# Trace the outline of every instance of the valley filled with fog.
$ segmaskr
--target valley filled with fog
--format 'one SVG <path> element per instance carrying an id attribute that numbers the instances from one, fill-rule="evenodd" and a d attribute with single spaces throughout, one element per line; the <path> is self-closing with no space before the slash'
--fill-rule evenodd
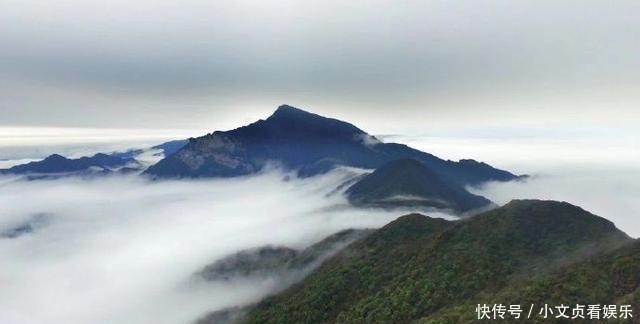
<path id="1" fill-rule="evenodd" d="M 256 175 L 229 179 L 151 181 L 137 175 L 117 175 L 87 179 L 75 178 L 35 181 L 19 181 L 7 176 L 0 177 L 0 233 L 14 233 L 0 238 L 0 323 L 188 323 L 214 310 L 254 302 L 286 284 L 272 278 L 233 280 L 226 282 L 204 282 L 194 274 L 213 261 L 240 250 L 269 244 L 302 249 L 344 228 L 379 228 L 405 213 L 400 211 L 365 210 L 351 207 L 340 193 L 330 194 L 343 182 L 362 170 L 339 168 L 324 175 L 300 179 L 274 168 Z M 640 212 L 640 202 L 636 199 L 640 189 L 640 170 L 636 165 L 638 150 L 634 141 L 618 146 L 585 140 L 560 142 L 545 145 L 542 140 L 528 138 L 492 139 L 422 136 L 393 136 L 391 140 L 408 144 L 446 159 L 474 158 L 517 173 L 530 174 L 530 178 L 523 182 L 491 183 L 472 190 L 501 205 L 515 198 L 541 198 L 567 201 L 610 220 L 632 237 L 640 236 L 637 217 Z M 8 165 L 12 159 L 40 158 L 24 150 L 14 157 L 6 149 L 0 154 Z M 86 145 L 85 151 L 104 149 Z M 433 216 L 454 218 L 445 214 L 429 213 Z M 29 231 L 15 231 L 29 225 Z M 604 147 L 611 148 L 607 154 L 602 153 Z"/>
<path id="2" fill-rule="evenodd" d="M 280 283 L 272 280 L 248 280 L 223 283 L 208 283 L 198 280 L 195 273 L 211 262 L 239 250 L 270 244 L 301 249 L 342 229 L 380 227 L 397 217 L 398 213 L 374 212 L 350 208 L 341 195 L 325 196 L 338 186 L 351 171 L 337 170 L 327 175 L 300 180 L 274 170 L 256 176 L 219 180 L 183 181 L 149 181 L 136 176 L 115 176 L 91 179 L 67 179 L 15 182 L 6 178 L 0 186 L 0 229 L 5 232 L 31 223 L 33 230 L 16 237 L 0 237 L 0 280 L 3 288 L 0 292 L 0 323 L 147 323 L 152 320 L 158 323 L 186 323 L 213 310 L 254 301 L 277 288 Z"/>

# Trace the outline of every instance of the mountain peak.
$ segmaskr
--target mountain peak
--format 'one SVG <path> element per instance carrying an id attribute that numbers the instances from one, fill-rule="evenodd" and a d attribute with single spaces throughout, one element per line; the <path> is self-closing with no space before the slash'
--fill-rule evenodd
<path id="1" fill-rule="evenodd" d="M 36 161 L 25 164 L 14 166 L 8 169 L 0 170 L 0 173 L 25 174 L 31 173 L 36 174 L 71 173 L 90 172 L 92 167 L 98 167 L 104 169 L 116 168 L 133 162 L 134 160 L 130 158 L 127 159 L 101 153 L 98 153 L 91 157 L 83 157 L 70 159 L 58 154 L 53 154 L 40 161 Z"/>
<path id="2" fill-rule="evenodd" d="M 535 199 L 514 199 L 507 203 L 502 208 L 506 209 L 517 210 L 526 210 L 530 211 L 535 210 L 552 210 L 558 212 L 564 210 L 570 212 L 576 213 L 591 214 L 578 206 L 576 206 L 564 201 L 547 200 Z"/>
<path id="3" fill-rule="evenodd" d="M 274 114 L 279 113 L 295 112 L 299 112 L 310 113 L 308 112 L 303 110 L 286 104 L 283 104 L 279 106 L 278 107 L 274 113 Z"/>
<path id="4" fill-rule="evenodd" d="M 351 203 L 358 206 L 391 208 L 400 207 L 431 207 L 448 209 L 463 212 L 487 206 L 492 203 L 485 198 L 471 194 L 462 187 L 443 181 L 435 172 L 419 161 L 408 158 L 402 158 L 390 162 L 380 167 L 351 186 L 346 192 L 348 198 Z"/>
<path id="5" fill-rule="evenodd" d="M 503 206 L 485 213 L 483 219 L 492 226 L 497 227 L 509 224 L 510 231 L 524 238 L 533 239 L 538 239 L 543 236 L 556 236 L 568 241 L 585 237 L 604 237 L 609 235 L 616 239 L 628 239 L 627 235 L 616 228 L 613 222 L 595 215 L 579 207 L 566 202 L 547 200 L 525 199 L 527 200 L 513 200 Z"/>
<path id="6" fill-rule="evenodd" d="M 318 115 L 289 105 L 283 104 L 278 107 L 271 116 L 266 119 L 268 120 L 314 120 L 329 119 Z"/>
<path id="7" fill-rule="evenodd" d="M 436 218 L 428 216 L 418 213 L 412 213 L 405 215 L 401 216 L 384 226 L 382 227 L 386 229 L 394 227 L 405 227 L 417 230 L 421 228 L 433 226 L 434 223 L 447 222 L 447 220 L 440 218 Z"/>
<path id="8" fill-rule="evenodd" d="M 272 115 L 265 120 L 262 126 L 268 128 L 269 135 L 276 135 L 282 137 L 286 140 L 293 138 L 313 138 L 314 141 L 340 138 L 345 141 L 351 142 L 357 137 L 367 133 L 349 123 L 335 119 L 326 117 L 313 113 L 288 105 L 280 105 Z M 246 133 L 247 129 L 245 126 L 244 130 Z"/>
<path id="9" fill-rule="evenodd" d="M 68 160 L 67 158 L 61 155 L 57 154 L 53 154 L 43 159 L 46 161 L 64 161 Z"/>
<path id="10" fill-rule="evenodd" d="M 298 175 L 305 177 L 326 172 L 338 165 L 342 165 L 368 169 L 377 168 L 393 160 L 401 158 L 413 158 L 424 164 L 445 181 L 461 185 L 474 185 L 490 180 L 507 181 L 516 178 L 513 174 L 484 165 L 466 164 L 443 160 L 433 155 L 399 144 L 379 142 L 372 136 L 350 123 L 309 112 L 283 103 L 268 118 L 228 131 L 219 131 L 189 140 L 189 144 L 181 148 L 179 154 L 172 154 L 149 168 L 145 173 L 157 177 L 223 177 L 244 175 L 257 172 L 263 168 L 268 161 L 275 161 L 286 169 L 299 171 Z"/>

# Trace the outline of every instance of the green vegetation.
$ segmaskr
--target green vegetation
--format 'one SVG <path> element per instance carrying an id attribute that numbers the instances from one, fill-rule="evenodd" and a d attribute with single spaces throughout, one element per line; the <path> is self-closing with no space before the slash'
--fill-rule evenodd
<path id="1" fill-rule="evenodd" d="M 235 278 L 252 277 L 285 276 L 290 274 L 291 270 L 301 270 L 320 262 L 348 244 L 367 235 L 371 234 L 372 230 L 363 230 L 347 229 L 334 234 L 320 241 L 301 251 L 281 246 L 265 246 L 241 251 L 218 260 L 202 269 L 198 274 L 206 280 L 212 281 L 219 280 L 231 280 Z"/>
<path id="2" fill-rule="evenodd" d="M 414 214 L 401 217 L 367 237 L 352 244 L 326 262 L 304 280 L 277 295 L 265 299 L 250 310 L 243 321 L 249 323 L 452 323 L 477 321 L 476 304 L 586 304 L 590 303 L 611 304 L 622 302 L 638 304 L 638 286 L 640 279 L 640 245 L 635 243 L 608 221 L 567 203 L 528 200 L 511 202 L 505 206 L 465 220 L 452 222 Z"/>

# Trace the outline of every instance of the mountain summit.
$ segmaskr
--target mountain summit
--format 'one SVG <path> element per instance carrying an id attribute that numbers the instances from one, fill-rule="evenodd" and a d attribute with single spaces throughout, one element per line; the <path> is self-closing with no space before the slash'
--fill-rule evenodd
<path id="1" fill-rule="evenodd" d="M 324 263 L 301 282 L 248 308 L 239 323 L 477 323 L 477 304 L 497 304 L 536 305 L 532 318 L 522 318 L 523 323 L 538 323 L 544 320 L 538 313 L 539 305 L 596 304 L 604 305 L 637 304 L 640 296 L 640 272 L 639 244 L 606 220 L 568 203 L 551 201 L 521 200 L 464 220 L 450 221 L 413 214 L 401 217 L 362 239 L 351 244 Z M 563 322 L 553 317 L 550 322 Z"/>
<path id="2" fill-rule="evenodd" d="M 444 182 L 439 176 L 417 160 L 411 159 L 399 159 L 386 164 L 352 185 L 346 192 L 349 201 L 356 206 L 381 207 L 385 208 L 402 207 L 431 207 L 449 209 L 460 212 L 481 208 L 491 204 L 486 198 L 469 193 L 462 187 Z"/>
<path id="3" fill-rule="evenodd" d="M 280 105 L 277 109 L 263 124 L 267 124 L 267 128 L 274 132 L 281 131 L 280 135 L 285 135 L 288 133 L 292 135 L 301 135 L 310 138 L 341 138 L 348 141 L 352 141 L 358 137 L 367 134 L 352 124 L 335 119 L 325 117 L 315 114 L 287 105 Z"/>
<path id="4" fill-rule="evenodd" d="M 257 172 L 269 163 L 276 163 L 288 170 L 297 170 L 299 175 L 305 177 L 323 173 L 339 165 L 371 169 L 377 168 L 393 160 L 404 158 L 412 158 L 422 163 L 434 172 L 445 182 L 452 182 L 458 185 L 473 185 L 492 180 L 499 181 L 509 181 L 519 177 L 506 171 L 493 168 L 489 165 L 471 160 L 457 162 L 441 159 L 430 154 L 416 150 L 405 145 L 390 143 L 383 143 L 350 123 L 318 115 L 287 105 L 281 105 L 269 118 L 229 131 L 217 131 L 192 140 L 181 149 L 149 168 L 145 173 L 157 178 L 169 178 L 228 177 L 245 175 Z"/>

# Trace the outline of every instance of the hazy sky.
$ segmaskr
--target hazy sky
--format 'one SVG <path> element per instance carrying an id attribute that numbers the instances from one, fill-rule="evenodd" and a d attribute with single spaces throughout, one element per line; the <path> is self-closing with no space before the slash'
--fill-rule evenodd
<path id="1" fill-rule="evenodd" d="M 278 104 L 287 103 L 355 122 L 373 133 L 406 127 L 423 128 L 465 125 L 587 127 L 634 127 L 640 119 L 638 108 L 640 101 L 640 4 L 637 0 L 597 1 L 325 1 L 179 1 L 119 0 L 107 1 L 53 0 L 45 2 L 29 0 L 4 0 L 0 2 L 0 126 L 97 127 L 120 128 L 227 129 L 268 115 Z"/>
<path id="2" fill-rule="evenodd" d="M 351 122 L 384 140 L 405 143 L 447 159 L 475 158 L 511 171 L 533 175 L 529 182 L 492 184 L 474 190 L 501 204 L 515 198 L 563 199 L 607 218 L 634 237 L 638 237 L 640 132 L 640 0 L 593 1 L 589 0 L 344 1 L 84 0 L 0 0 L 0 166 L 26 162 L 54 153 L 77 156 L 159 143 L 166 139 L 201 135 L 212 130 L 233 128 L 268 116 L 279 104 L 286 103 Z M 344 208 L 345 197 L 324 195 L 345 180 L 340 169 L 318 178 L 282 180 L 284 175 L 275 171 L 248 178 L 153 182 L 131 176 L 20 182 L 0 178 L 0 232 L 34 221 L 34 215 L 44 215 L 43 227 L 17 239 L 0 239 L 0 323 L 149 323 L 151 319 L 165 323 L 185 322 L 213 309 L 254 300 L 271 290 L 273 283 L 248 282 L 234 286 L 189 287 L 192 274 L 217 258 L 237 250 L 272 243 L 300 248 L 346 227 L 379 227 L 401 214 Z"/>

